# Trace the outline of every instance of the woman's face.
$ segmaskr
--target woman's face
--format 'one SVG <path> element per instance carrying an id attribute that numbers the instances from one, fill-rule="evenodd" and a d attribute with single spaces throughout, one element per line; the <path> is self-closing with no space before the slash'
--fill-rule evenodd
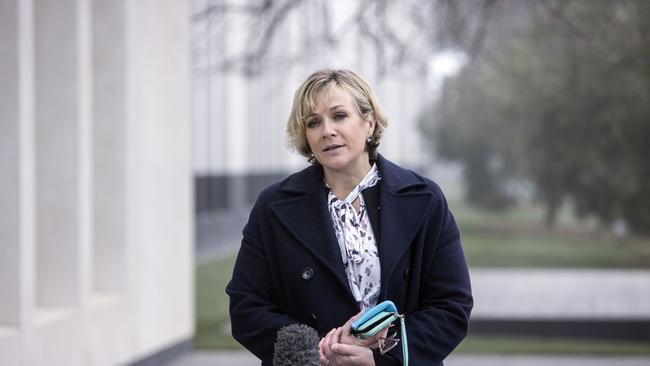
<path id="1" fill-rule="evenodd" d="M 345 173 L 364 176 L 369 168 L 369 158 L 365 146 L 367 137 L 371 136 L 374 128 L 374 122 L 371 118 L 365 119 L 361 116 L 352 96 L 339 86 L 333 85 L 321 93 L 317 100 L 316 108 L 305 120 L 305 132 L 307 142 L 316 159 L 324 168 L 327 173 Z"/>

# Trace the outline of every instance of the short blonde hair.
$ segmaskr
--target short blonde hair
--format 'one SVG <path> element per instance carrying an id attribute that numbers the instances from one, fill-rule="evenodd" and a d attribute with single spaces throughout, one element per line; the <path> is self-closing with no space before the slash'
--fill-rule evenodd
<path id="1" fill-rule="evenodd" d="M 359 114 L 364 118 L 374 117 L 375 125 L 370 141 L 365 144 L 371 160 L 376 159 L 378 146 L 383 132 L 389 123 L 382 111 L 375 93 L 365 80 L 350 70 L 339 70 L 323 69 L 315 72 L 308 77 L 297 90 L 294 96 L 291 112 L 287 124 L 288 145 L 295 151 L 308 158 L 309 162 L 313 164 L 317 163 L 306 140 L 305 129 L 305 118 L 311 114 L 316 109 L 317 101 L 321 94 L 333 85 L 339 86 L 345 90 L 354 98 Z"/>

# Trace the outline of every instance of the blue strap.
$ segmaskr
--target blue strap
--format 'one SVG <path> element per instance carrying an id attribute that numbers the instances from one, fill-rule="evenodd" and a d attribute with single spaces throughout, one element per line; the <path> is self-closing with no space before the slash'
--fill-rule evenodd
<path id="1" fill-rule="evenodd" d="M 403 315 L 399 315 L 400 319 L 401 327 L 401 333 L 402 348 L 403 354 L 403 365 L 408 366 L 408 346 L 406 330 L 405 321 L 405 316 Z"/>

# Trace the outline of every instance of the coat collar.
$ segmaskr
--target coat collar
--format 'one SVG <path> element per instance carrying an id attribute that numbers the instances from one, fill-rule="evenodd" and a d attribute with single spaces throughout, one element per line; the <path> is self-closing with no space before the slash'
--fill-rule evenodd
<path id="1" fill-rule="evenodd" d="M 411 172 L 389 161 L 380 154 L 378 154 L 378 158 L 376 162 L 381 176 L 381 185 L 393 192 L 400 193 L 410 190 L 424 187 L 426 184 L 422 179 Z M 324 185 L 323 171 L 321 166 L 317 165 L 312 165 L 291 176 L 278 188 L 282 191 L 296 193 L 312 193 L 316 190 L 321 191 Z"/>
<path id="2" fill-rule="evenodd" d="M 291 176 L 278 187 L 281 192 L 289 193 L 286 199 L 279 200 L 271 204 L 273 212 L 282 223 L 298 240 L 306 248 L 327 268 L 332 272 L 352 297 L 342 263 L 339 247 L 334 232 L 326 201 L 327 193 L 324 183 L 322 167 L 313 165 Z M 408 249 L 424 219 L 433 199 L 432 192 L 424 189 L 426 182 L 419 176 L 392 163 L 379 154 L 377 162 L 381 178 L 381 187 L 379 201 L 381 211 L 380 224 L 380 256 L 382 289 L 386 289 L 395 267 Z"/>

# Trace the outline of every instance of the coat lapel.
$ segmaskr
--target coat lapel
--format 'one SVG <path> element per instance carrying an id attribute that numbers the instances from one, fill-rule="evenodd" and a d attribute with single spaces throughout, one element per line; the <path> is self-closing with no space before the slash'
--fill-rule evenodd
<path id="1" fill-rule="evenodd" d="M 326 200 L 326 193 L 324 189 L 323 177 L 321 168 L 317 166 L 312 166 L 293 176 L 279 189 L 292 194 L 289 198 L 271 204 L 272 210 L 282 224 L 297 240 L 305 248 L 326 268 L 334 275 L 352 299 L 352 294 L 349 287 L 345 273 L 338 243 L 335 236 Z"/>
<path id="2" fill-rule="evenodd" d="M 322 167 L 312 166 L 289 178 L 279 189 L 289 194 L 286 199 L 277 201 L 271 204 L 272 211 L 282 224 L 296 239 L 298 243 L 304 247 L 326 268 L 334 275 L 354 302 L 344 269 L 338 243 L 335 236 L 326 200 L 326 193 L 324 189 Z M 433 194 L 428 191 L 420 191 L 416 189 L 426 186 L 425 182 L 414 174 L 399 167 L 379 155 L 377 162 L 381 174 L 379 203 L 381 207 L 380 222 L 380 244 L 381 286 L 385 288 L 397 264 L 407 251 L 421 226 L 433 199 Z"/>
<path id="3" fill-rule="evenodd" d="M 382 289 L 387 288 L 387 284 L 392 275 L 396 265 L 409 248 L 422 224 L 433 199 L 433 194 L 428 191 L 419 191 L 415 189 L 426 186 L 425 182 L 415 175 L 391 163 L 380 155 L 378 160 L 381 178 L 380 204 L 381 208 L 380 225 L 380 256 Z"/>

